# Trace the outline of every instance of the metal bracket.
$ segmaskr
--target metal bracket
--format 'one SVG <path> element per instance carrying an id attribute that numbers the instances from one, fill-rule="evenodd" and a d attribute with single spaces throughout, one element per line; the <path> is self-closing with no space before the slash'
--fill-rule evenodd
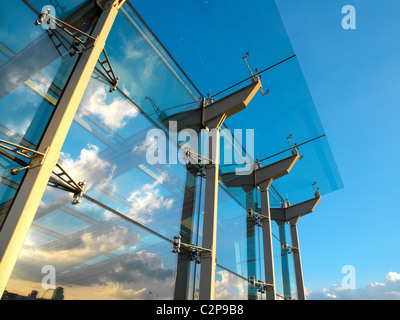
<path id="1" fill-rule="evenodd" d="M 22 171 L 31 169 L 42 165 L 47 156 L 48 148 L 46 148 L 45 153 L 39 152 L 35 150 L 13 143 L 0 139 L 0 147 L 30 160 L 32 161 L 29 164 L 16 157 L 11 155 L 7 152 L 2 153 L 15 162 L 21 165 L 25 165 L 22 167 L 18 167 L 10 170 L 10 175 L 17 175 Z M 79 204 L 83 195 L 86 182 L 75 182 L 67 172 L 63 169 L 59 163 L 57 163 L 56 166 L 61 172 L 56 173 L 54 169 L 52 172 L 57 178 L 51 177 L 51 182 L 68 190 L 74 193 L 72 204 Z"/>
<path id="2" fill-rule="evenodd" d="M 262 221 L 270 218 L 267 218 L 269 217 L 259 214 L 261 213 L 256 212 L 252 209 L 251 208 L 247 210 L 247 215 L 248 219 L 253 219 L 255 222 L 257 226 L 261 227 L 262 225 Z"/>
<path id="3" fill-rule="evenodd" d="M 257 75 L 258 73 L 258 69 L 255 69 L 255 71 L 254 75 L 246 59 L 250 56 L 250 53 L 248 51 L 245 56 L 243 58 L 250 73 L 252 77 L 252 81 L 255 82 L 262 78 L 260 77 L 262 76 Z M 268 90 L 264 93 L 262 89 L 260 87 L 260 91 L 262 94 L 264 96 L 269 93 L 269 90 Z"/>
<path id="4" fill-rule="evenodd" d="M 255 278 L 255 276 L 250 276 L 249 280 L 250 288 L 252 289 L 259 288 L 257 292 L 264 293 L 269 289 L 275 287 L 271 284 L 270 284 L 263 282 L 260 280 L 256 281 Z"/>
<path id="5" fill-rule="evenodd" d="M 31 169 L 42 165 L 47 155 L 48 149 L 46 147 L 45 153 L 39 152 L 35 150 L 13 143 L 7 141 L 0 138 L 0 147 L 17 154 L 32 161 L 30 164 L 24 167 L 20 168 L 15 168 L 10 171 L 10 175 L 18 175 L 21 171 Z M 40 162 L 36 162 L 37 159 Z"/>
<path id="6" fill-rule="evenodd" d="M 195 152 L 188 147 L 185 150 L 185 158 L 190 160 L 191 159 L 197 161 L 197 164 L 201 165 L 208 164 L 215 164 L 212 159 L 210 159 L 199 154 Z"/>
<path id="7" fill-rule="evenodd" d="M 100 69 L 96 67 L 96 70 L 100 72 L 108 81 L 112 87 L 113 88 L 110 88 L 109 92 L 114 92 L 117 88 L 118 83 L 120 79 L 120 77 L 116 77 L 115 73 L 113 69 L 108 56 L 105 49 L 104 48 L 102 52 L 105 58 L 102 62 L 99 57 L 98 61 L 105 73 L 103 73 Z"/>
<path id="8" fill-rule="evenodd" d="M 291 254 L 293 251 L 298 250 L 298 248 L 293 246 L 289 246 L 286 241 L 281 243 L 281 248 L 282 250 L 287 252 L 287 254 Z"/>
<path id="9" fill-rule="evenodd" d="M 320 197 L 319 191 L 319 187 L 316 187 L 317 182 L 314 182 L 312 185 L 313 188 L 315 193 L 314 193 L 316 197 Z"/>
<path id="10" fill-rule="evenodd" d="M 58 178 L 56 178 L 52 177 L 51 179 L 53 183 L 65 188 L 68 189 L 74 193 L 72 204 L 76 205 L 80 203 L 83 196 L 86 183 L 85 181 L 81 182 L 76 182 L 62 167 L 58 162 L 55 166 L 57 167 L 59 172 L 56 172 L 54 169 L 52 173 Z"/>
<path id="11" fill-rule="evenodd" d="M 294 155 L 298 155 L 299 154 L 298 152 L 299 148 L 295 142 L 293 146 L 291 140 L 293 137 L 291 133 L 289 136 L 289 137 L 286 138 L 288 141 L 292 150 L 292 154 Z M 303 157 L 304 156 L 299 156 L 299 159 L 302 159 Z"/>
<path id="12" fill-rule="evenodd" d="M 56 29 L 51 29 L 56 32 L 70 44 L 73 50 L 70 52 L 70 56 L 73 56 L 79 53 L 83 52 L 94 45 L 97 40 L 98 39 L 80 30 L 57 18 L 51 15 L 50 14 L 50 8 L 48 9 L 37 17 L 39 18 L 35 21 L 35 25 L 41 25 L 45 19 L 52 19 L 55 25 L 62 30 L 67 34 L 73 39 L 72 41 L 55 28 Z M 85 41 L 79 37 L 85 36 L 88 39 Z"/>
<path id="13" fill-rule="evenodd" d="M 182 243 L 181 240 L 181 235 L 177 236 L 174 236 L 172 253 L 180 253 L 182 248 L 188 252 L 189 252 L 191 256 L 189 260 L 194 261 L 198 264 L 202 263 L 201 262 L 201 257 L 202 253 L 207 252 L 211 252 L 211 250 L 193 245 L 191 244 Z"/>

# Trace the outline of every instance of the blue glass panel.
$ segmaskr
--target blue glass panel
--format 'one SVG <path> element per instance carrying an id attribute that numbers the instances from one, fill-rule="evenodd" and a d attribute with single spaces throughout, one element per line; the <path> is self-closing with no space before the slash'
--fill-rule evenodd
<path id="1" fill-rule="evenodd" d="M 217 249 L 216 253 L 219 264 L 247 278 L 247 246 L 246 223 L 246 209 L 241 205 L 224 190 L 223 188 L 219 187 L 218 194 L 218 209 L 217 232 Z"/>
<path id="2" fill-rule="evenodd" d="M 281 20 L 280 15 L 274 1 L 257 0 L 233 5 L 231 1 L 223 1 L 191 2 L 176 0 L 167 2 L 160 0 L 150 3 L 144 0 L 140 0 L 131 3 L 164 45 L 171 53 L 203 94 L 209 93 L 212 95 L 218 92 L 250 75 L 242 59 L 246 52 L 251 52 L 250 64 L 257 67 L 261 70 L 286 58 L 293 55 L 293 50 Z"/>
<path id="3" fill-rule="evenodd" d="M 0 9 L 4 14 L 4 18 L 0 22 L 0 84 L 0 108 L 1 112 L 0 127 L 0 138 L 4 140 L 30 148 L 36 149 L 61 94 L 79 56 L 72 57 L 67 53 L 69 45 L 59 47 L 60 41 L 53 30 L 46 30 L 40 26 L 34 25 L 38 14 L 26 2 L 14 2 L 8 4 L 1 2 Z M 17 190 L 24 177 L 25 171 L 15 176 L 10 175 L 10 170 L 18 167 L 25 166 L 23 162 L 13 163 L 5 153 L 0 156 L 1 160 L 0 215 L 0 225 L 1 227 Z M 89 11 L 93 8 L 93 4 L 76 14 L 68 13 L 75 17 L 69 22 L 89 33 L 93 20 L 97 17 L 98 11 Z M 17 158 L 29 163 L 26 158 L 17 155 Z M 42 7 L 46 3 L 33 3 L 33 5 Z M 79 19 L 86 14 L 85 21 Z M 77 0 L 74 5 L 78 5 Z"/>

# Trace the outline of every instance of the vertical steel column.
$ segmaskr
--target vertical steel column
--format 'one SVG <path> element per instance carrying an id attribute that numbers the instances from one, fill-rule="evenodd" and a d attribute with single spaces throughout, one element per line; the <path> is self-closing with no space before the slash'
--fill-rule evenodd
<path id="1" fill-rule="evenodd" d="M 193 235 L 193 227 L 191 218 L 193 217 L 195 211 L 197 182 L 198 181 L 197 170 L 190 162 L 186 166 L 187 170 L 186 177 L 185 193 L 184 196 L 180 231 L 181 239 L 183 243 L 191 244 Z M 178 253 L 178 257 L 174 295 L 174 300 L 187 300 L 190 281 L 190 268 L 192 261 L 190 261 L 190 254 L 183 250 Z"/>
<path id="2" fill-rule="evenodd" d="M 201 258 L 201 263 L 199 297 L 200 300 L 213 300 L 214 298 L 215 275 L 216 259 L 216 244 L 217 222 L 218 187 L 219 169 L 220 145 L 220 136 L 219 129 L 220 128 L 209 130 L 208 143 L 208 158 L 213 162 L 206 165 L 206 181 L 205 192 L 204 213 L 203 228 L 202 247 L 211 250 L 210 252 L 203 252 Z"/>
<path id="3" fill-rule="evenodd" d="M 247 261 L 248 275 L 257 277 L 256 258 L 256 227 L 255 220 L 247 218 L 246 222 L 247 254 Z M 250 209 L 255 210 L 254 201 L 254 194 L 255 190 L 254 188 L 246 192 L 246 209 Z M 248 290 L 248 300 L 257 300 L 257 294 L 258 288 L 251 288 L 249 283 Z"/>
<path id="4" fill-rule="evenodd" d="M 299 215 L 298 217 L 293 219 L 289 220 L 290 225 L 291 235 L 293 250 L 293 254 L 295 273 L 297 290 L 298 300 L 306 300 L 302 268 L 299 243 L 297 228 L 297 223 L 300 217 Z"/>
<path id="5" fill-rule="evenodd" d="M 267 289 L 266 294 L 267 300 L 276 300 L 276 295 L 275 276 L 274 265 L 273 250 L 272 235 L 270 210 L 269 199 L 269 195 L 268 188 L 260 188 L 261 208 L 261 215 L 267 218 L 262 221 L 263 241 L 264 264 L 265 274 L 265 282 L 272 285 L 272 287 Z"/>
<path id="6" fill-rule="evenodd" d="M 288 250 L 284 248 L 282 244 L 281 243 L 281 259 L 282 275 L 283 287 L 284 295 L 285 299 L 291 299 L 291 287 L 290 282 L 289 263 Z M 279 238 L 281 242 L 282 243 L 287 243 L 285 226 L 286 222 L 284 221 L 277 221 L 279 228 Z"/>
<path id="7" fill-rule="evenodd" d="M 101 14 L 91 35 L 97 39 L 92 47 L 82 53 L 59 100 L 55 110 L 37 150 L 42 153 L 46 153 L 46 157 L 36 159 L 32 159 L 33 168 L 29 169 L 22 183 L 0 232 L 0 295 L 2 295 L 17 260 L 22 247 L 52 172 L 55 167 L 59 157 L 61 149 L 80 102 L 98 59 L 104 47 L 106 39 L 110 31 L 119 9 L 125 1 L 107 1 L 108 5 Z"/>

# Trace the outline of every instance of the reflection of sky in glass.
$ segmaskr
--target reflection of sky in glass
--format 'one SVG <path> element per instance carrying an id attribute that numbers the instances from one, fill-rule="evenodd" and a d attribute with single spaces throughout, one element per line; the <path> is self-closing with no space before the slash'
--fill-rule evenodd
<path id="1" fill-rule="evenodd" d="M 182 165 L 149 165 L 146 161 L 146 150 L 151 142 L 146 137 L 147 131 L 165 117 L 180 111 L 199 108 L 201 96 L 127 5 L 123 6 L 105 46 L 119 81 L 120 92 L 109 93 L 109 87 L 96 70 L 87 88 L 61 153 L 60 162 L 70 175 L 79 181 L 87 181 L 86 194 L 103 205 L 102 207 L 84 198 L 78 206 L 71 205 L 72 195 L 64 192 L 47 189 L 25 246 L 14 272 L 21 281 L 39 281 L 29 271 L 29 266 L 38 268 L 43 263 L 55 264 L 58 280 L 72 292 L 69 297 L 88 298 L 89 289 L 94 293 L 102 292 L 106 297 L 137 298 L 172 297 L 176 264 L 176 255 L 171 254 L 171 243 L 160 237 L 125 221 L 110 211 L 115 210 L 171 239 L 179 232 L 187 169 Z M 209 24 L 197 30 L 198 23 L 184 15 L 167 23 L 175 26 L 171 29 L 186 32 L 171 51 L 186 49 L 190 52 L 196 50 L 203 64 L 192 63 L 192 67 L 183 62 L 201 89 L 214 93 L 243 78 L 243 68 L 236 68 L 236 62 L 243 55 L 242 46 L 238 44 L 247 37 L 251 51 L 263 52 L 251 61 L 262 68 L 294 55 L 273 1 L 256 1 L 250 5 L 256 14 L 270 12 L 269 19 L 262 18 L 264 31 L 273 25 L 274 34 L 269 34 L 268 41 L 260 41 L 260 33 L 251 33 L 251 40 L 247 30 L 235 25 L 234 35 L 224 32 L 232 25 L 220 26 L 219 17 L 227 8 L 216 3 L 191 4 L 210 17 Z M 297 60 L 293 59 L 263 74 L 263 84 L 272 91 L 267 97 L 257 96 L 240 116 L 226 120 L 228 128 L 255 128 L 256 157 L 264 164 L 286 155 L 288 134 L 293 134 L 298 144 L 324 134 Z M 246 216 L 243 190 L 221 187 L 219 192 L 217 257 L 221 265 L 247 278 L 246 247 Z M 304 159 L 290 177 L 273 182 L 278 192 L 289 193 L 289 201 L 301 201 L 313 194 L 305 187 L 317 180 L 322 192 L 329 192 L 342 186 L 326 138 L 300 149 Z M 51 83 L 34 80 L 21 86 L 0 101 L 5 104 L 16 98 L 22 101 L 14 108 L 31 108 L 14 124 L 11 109 L 0 124 L 9 130 L 8 135 L 29 137 L 33 142 L 38 141 L 42 128 L 36 124 L 29 126 L 37 114 L 49 117 L 52 104 L 59 98 L 54 92 L 46 94 Z M 221 269 L 216 274 L 216 299 L 247 298 L 247 281 Z M 61 59 L 50 63 L 41 72 L 41 77 L 50 79 L 61 88 L 69 70 Z M 173 34 L 167 35 L 154 24 L 154 30 L 170 44 L 177 41 Z M 63 8 L 58 8 L 60 15 L 66 14 L 82 1 L 71 1 Z M 176 14 L 189 8 L 175 2 L 168 3 L 168 12 L 177 8 Z M 231 16 L 244 15 L 239 6 L 228 9 Z M 275 249 L 276 271 L 279 275 L 280 251 Z M 271 205 L 279 205 L 279 195 L 272 191 Z M 212 57 L 209 50 L 210 41 L 218 39 Z M 146 12 L 148 4 L 138 1 L 138 8 Z M 20 50 L 10 39 L 10 46 L 15 50 Z M 203 73 L 197 70 L 207 70 L 207 83 Z M 224 54 L 226 45 L 230 52 L 229 57 Z M 232 168 L 221 166 L 221 173 Z M 160 3 L 153 15 L 165 5 Z M 274 250 L 280 243 L 274 239 Z M 257 272 L 262 274 L 262 268 L 259 264 Z M 143 109 L 151 119 L 141 114 Z M 257 248 L 259 259 L 262 246 Z M 207 48 L 201 45 L 207 39 Z M 4 200 L 11 196 L 4 193 Z M 237 42 L 230 41 L 233 35 Z"/>
<path id="2" fill-rule="evenodd" d="M 80 219 L 74 217 L 66 213 L 59 210 L 57 210 L 35 221 L 35 224 L 63 235 L 68 235 L 79 231 L 89 227 L 91 225 L 86 222 Z"/>

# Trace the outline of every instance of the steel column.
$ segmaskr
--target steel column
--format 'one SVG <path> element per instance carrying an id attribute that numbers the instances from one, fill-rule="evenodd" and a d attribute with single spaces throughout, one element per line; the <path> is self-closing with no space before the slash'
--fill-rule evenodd
<path id="1" fill-rule="evenodd" d="M 193 235 L 193 223 L 192 219 L 195 212 L 196 200 L 196 193 L 198 177 L 197 169 L 190 163 L 185 167 L 187 167 L 185 191 L 182 213 L 180 233 L 182 242 L 184 243 L 191 244 Z M 174 296 L 174 300 L 187 300 L 188 296 L 190 280 L 190 271 L 192 262 L 190 259 L 190 254 L 184 250 L 178 253 L 177 269 Z"/>
<path id="2" fill-rule="evenodd" d="M 298 300 L 306 300 L 303 276 L 301 259 L 299 243 L 297 227 L 297 223 L 300 217 L 298 215 L 298 217 L 289 221 L 290 225 L 291 236 L 293 251 L 294 266 L 295 272 L 297 290 Z"/>
<path id="3" fill-rule="evenodd" d="M 256 251 L 256 225 L 254 219 L 246 218 L 246 227 L 247 249 L 247 263 L 248 275 L 255 276 L 257 279 L 257 273 L 256 260 L 257 256 Z M 246 192 L 246 210 L 250 209 L 255 210 L 254 201 L 254 194 L 255 190 L 254 188 Z M 258 289 L 254 288 L 252 289 L 249 283 L 248 290 L 248 300 L 257 300 L 257 293 Z"/>
<path id="4" fill-rule="evenodd" d="M 220 136 L 219 129 L 213 129 L 209 131 L 208 144 L 208 155 L 212 162 L 206 166 L 206 183 L 205 190 L 204 213 L 203 228 L 202 247 L 212 251 L 203 253 L 201 259 L 199 300 L 213 300 L 214 298 L 215 275 L 216 257 L 216 244 L 217 222 L 218 187 L 219 168 L 220 146 Z"/>
<path id="5" fill-rule="evenodd" d="M 264 262 L 265 278 L 265 282 L 272 285 L 272 287 L 267 289 L 266 294 L 267 300 L 276 300 L 276 290 L 275 279 L 274 262 L 273 251 L 272 234 L 270 212 L 269 197 L 269 193 L 268 188 L 260 189 L 261 207 L 261 214 L 267 218 L 262 221 L 263 244 Z"/>

